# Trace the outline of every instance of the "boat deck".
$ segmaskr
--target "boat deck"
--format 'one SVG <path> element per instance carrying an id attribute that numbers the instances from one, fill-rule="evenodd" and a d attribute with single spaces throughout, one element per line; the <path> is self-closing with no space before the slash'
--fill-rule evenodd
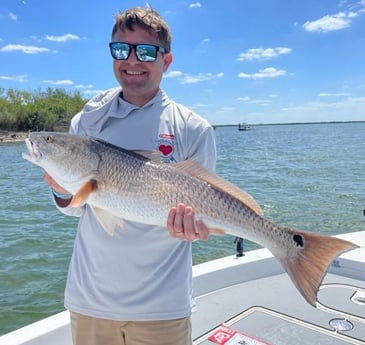
<path id="1" fill-rule="evenodd" d="M 195 285 L 198 290 L 196 299 L 197 305 L 197 310 L 193 315 L 193 337 L 195 345 L 200 344 L 204 345 L 213 344 L 208 338 L 223 324 L 232 330 L 240 332 L 257 341 L 236 342 L 231 344 L 262 344 L 276 345 L 301 344 L 339 345 L 350 344 L 365 344 L 365 232 L 358 232 L 345 238 L 363 247 L 344 254 L 333 262 L 321 286 L 318 296 L 319 305 L 315 308 L 305 301 L 281 267 L 266 249 L 250 252 L 241 258 L 225 258 L 218 261 L 202 264 L 203 267 L 195 267 Z M 211 265 L 211 271 L 215 270 L 215 278 L 210 281 L 214 284 L 210 290 L 205 284 L 210 280 L 203 274 L 200 281 L 200 272 L 209 272 L 210 268 L 203 265 Z M 199 288 L 207 292 L 200 293 Z M 228 271 L 222 267 L 230 267 Z M 204 286 L 200 287 L 200 283 L 204 282 Z"/>
<path id="2" fill-rule="evenodd" d="M 268 343 L 277 345 L 300 344 L 329 344 L 333 345 L 354 344 L 365 344 L 365 281 L 347 278 L 333 274 L 328 274 L 319 294 L 319 301 L 334 309 L 332 313 L 326 312 L 310 306 L 301 296 L 288 278 L 287 274 L 283 273 L 278 275 L 247 282 L 228 287 L 222 289 L 197 298 L 197 311 L 193 316 L 194 333 L 193 331 L 194 344 L 213 344 L 206 338 L 223 323 L 238 331 Z M 345 318 L 340 312 L 356 315 L 355 321 L 350 319 L 354 329 L 347 331 L 335 331 L 330 325 L 331 320 Z M 357 320 L 357 316 L 362 318 L 362 322 Z M 333 283 L 337 285 L 328 285 Z"/>
<path id="3" fill-rule="evenodd" d="M 316 308 L 308 304 L 300 294 L 275 258 L 265 249 L 254 250 L 239 258 L 232 256 L 207 262 L 193 267 L 194 286 L 197 308 L 192 317 L 194 345 L 210 345 L 214 343 L 208 339 L 214 333 L 218 339 L 217 331 L 222 324 L 228 327 L 231 333 L 238 332 L 245 334 L 241 340 L 233 341 L 225 344 L 266 345 L 314 345 L 330 345 L 365 344 L 365 231 L 341 236 L 361 246 L 362 247 L 345 254 L 333 262 L 318 293 L 320 305 Z M 69 321 L 69 313 L 65 311 L 0 337 L 0 345 L 72 345 Z"/>

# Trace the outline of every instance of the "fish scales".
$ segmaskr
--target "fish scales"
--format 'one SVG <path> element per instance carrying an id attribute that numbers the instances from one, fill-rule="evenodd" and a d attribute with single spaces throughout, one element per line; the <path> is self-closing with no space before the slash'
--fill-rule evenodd
<path id="1" fill-rule="evenodd" d="M 111 191 L 121 197 L 113 199 L 116 203 L 107 205 L 113 209 L 113 213 L 117 215 L 128 207 L 128 214 L 134 213 L 136 217 L 130 216 L 129 220 L 147 223 L 164 226 L 166 222 L 166 216 L 169 209 L 180 202 L 191 205 L 194 209 L 197 217 L 203 219 L 209 227 L 220 227 L 230 230 L 231 234 L 242 236 L 242 226 L 246 227 L 245 238 L 258 242 L 258 237 L 256 233 L 248 230 L 255 229 L 270 231 L 268 227 L 261 227 L 254 223 L 265 221 L 236 199 L 201 180 L 176 169 L 172 169 L 167 165 L 144 160 L 137 156 L 123 154 L 123 160 L 117 150 L 111 150 L 108 146 L 104 147 L 104 143 L 96 142 L 101 161 L 95 180 L 103 181 L 100 192 Z M 137 215 L 136 207 L 140 208 Z M 262 242 L 267 237 L 263 235 Z M 124 198 L 129 203 L 123 202 Z M 247 224 L 242 224 L 244 219 Z M 123 210 L 119 206 L 124 205 Z"/>
<path id="2" fill-rule="evenodd" d="M 251 240 L 269 249 L 282 265 L 303 297 L 312 305 L 316 307 L 318 290 L 332 260 L 339 255 L 357 247 L 353 243 L 336 238 L 284 227 L 276 224 L 263 217 L 259 206 L 252 197 L 229 182 L 199 166 L 196 162 L 187 161 L 174 164 L 166 164 L 155 161 L 156 154 L 149 152 L 140 153 L 116 147 L 103 141 L 83 136 L 49 132 L 31 133 L 26 141 L 28 152 L 23 154 L 24 158 L 41 167 L 60 185 L 74 195 L 70 205 L 76 207 L 88 203 L 93 210 L 96 217 L 105 230 L 111 235 L 115 231 L 123 231 L 123 220 L 127 220 L 162 226 L 166 226 L 167 215 L 170 208 L 182 203 L 193 207 L 196 217 L 203 220 L 212 234 L 222 234 L 226 233 Z"/>

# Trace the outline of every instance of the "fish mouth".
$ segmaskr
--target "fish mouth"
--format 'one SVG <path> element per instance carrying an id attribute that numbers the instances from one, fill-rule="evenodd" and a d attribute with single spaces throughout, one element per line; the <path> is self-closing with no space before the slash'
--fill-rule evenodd
<path id="1" fill-rule="evenodd" d="M 42 154 L 34 143 L 28 138 L 26 139 L 25 140 L 26 146 L 28 150 L 28 153 L 22 153 L 22 156 L 23 158 L 32 162 L 40 160 L 42 158 Z"/>

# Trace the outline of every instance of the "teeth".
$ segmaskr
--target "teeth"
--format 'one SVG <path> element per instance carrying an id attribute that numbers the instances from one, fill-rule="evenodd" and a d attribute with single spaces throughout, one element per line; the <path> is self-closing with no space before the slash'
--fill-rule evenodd
<path id="1" fill-rule="evenodd" d="M 143 74 L 143 72 L 133 71 L 126 71 L 127 74 L 134 75 L 139 75 Z"/>

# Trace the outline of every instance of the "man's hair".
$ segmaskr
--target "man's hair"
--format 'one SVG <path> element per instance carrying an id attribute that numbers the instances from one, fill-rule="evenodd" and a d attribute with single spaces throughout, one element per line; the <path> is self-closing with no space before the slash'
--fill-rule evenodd
<path id="1" fill-rule="evenodd" d="M 123 11 L 118 12 L 115 16 L 115 22 L 112 31 L 112 39 L 119 28 L 120 31 L 129 30 L 134 31 L 135 27 L 138 26 L 146 30 L 151 34 L 156 35 L 159 41 L 163 48 L 165 48 L 166 52 L 171 52 L 171 35 L 170 30 L 168 25 L 165 21 L 159 14 L 159 13 L 149 6 L 145 7 L 136 7 Z"/>

